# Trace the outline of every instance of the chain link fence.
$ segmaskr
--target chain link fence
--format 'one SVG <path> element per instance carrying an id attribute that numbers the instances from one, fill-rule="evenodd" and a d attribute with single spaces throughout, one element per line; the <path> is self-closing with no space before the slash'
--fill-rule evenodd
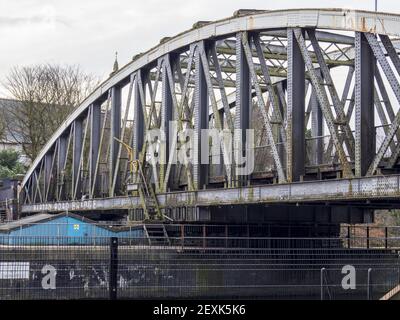
<path id="1" fill-rule="evenodd" d="M 366 238 L 354 239 L 351 248 L 347 247 L 346 238 L 270 238 L 240 237 L 170 237 L 167 242 L 165 238 L 121 238 L 97 237 L 88 241 L 87 237 L 71 239 L 48 237 L 11 237 L 0 246 L 0 299 L 210 299 L 379 299 L 400 284 L 400 238 L 391 238 L 391 247 L 365 248 Z M 348 272 L 349 267 L 354 273 Z"/>

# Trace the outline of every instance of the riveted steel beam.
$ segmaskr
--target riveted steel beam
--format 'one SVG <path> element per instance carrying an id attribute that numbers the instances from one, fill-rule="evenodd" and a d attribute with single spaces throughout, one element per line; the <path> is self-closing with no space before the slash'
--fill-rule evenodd
<path id="1" fill-rule="evenodd" d="M 136 76 L 137 80 L 138 98 L 140 99 L 140 105 L 142 112 L 144 123 L 144 132 L 143 137 L 137 136 L 138 139 L 143 139 L 142 148 L 137 151 L 138 160 L 141 167 L 145 168 L 147 157 L 146 157 L 148 150 L 149 140 L 144 138 L 147 133 L 152 127 L 152 115 L 155 110 L 155 100 L 152 99 L 150 109 L 151 110 L 147 111 L 145 86 L 147 79 L 148 75 L 147 70 L 145 74 L 144 70 L 140 70 L 141 72 L 137 72 Z M 154 172 L 150 178 L 145 169 L 143 171 L 146 176 L 146 180 L 153 178 L 156 185 L 158 184 L 158 176 L 157 167 L 152 161 L 152 165 L 150 171 Z M 156 81 L 154 86 L 153 95 L 155 95 L 157 91 L 158 85 L 158 81 Z M 158 60 L 157 68 L 161 71 L 160 69 L 162 66 Z M 142 196 L 144 194 L 139 188 L 139 192 Z M 153 124 L 153 125 L 157 126 L 159 124 Z M 146 181 L 147 183 L 151 181 Z M 145 202 L 142 203 L 145 205 Z M 144 209 L 145 211 L 148 209 Z M 157 73 L 159 75 L 161 74 Z M 135 147 L 135 141 L 134 144 Z"/>
<path id="2" fill-rule="evenodd" d="M 263 52 L 260 43 L 259 34 L 254 34 L 256 35 L 252 35 L 252 39 L 256 48 L 257 54 L 259 59 L 263 77 L 267 90 L 269 94 L 274 117 L 274 121 L 278 124 L 281 137 L 281 140 L 284 146 L 286 143 L 286 133 L 283 122 L 283 118 L 281 110 L 279 106 L 279 99 L 276 91 L 273 85 L 271 77 L 269 72 L 269 68 L 263 56 Z"/>
<path id="3" fill-rule="evenodd" d="M 286 117 L 287 113 L 287 105 L 285 96 L 285 92 L 287 88 L 287 80 L 281 80 L 283 81 L 279 81 L 275 86 L 278 94 L 281 111 L 283 118 L 284 125 L 286 125 L 286 121 L 287 121 Z"/>
<path id="4" fill-rule="evenodd" d="M 346 104 L 348 99 L 348 95 L 351 88 L 351 85 L 354 74 L 354 66 L 350 66 L 346 77 L 345 85 L 343 89 L 341 100 L 341 104 L 344 108 Z M 352 97 L 351 95 L 350 99 L 350 103 L 349 103 L 346 115 L 346 123 L 350 123 L 351 116 L 353 112 L 354 105 L 354 101 L 355 91 L 353 87 Z M 331 157 L 333 148 L 333 142 L 331 138 L 330 137 L 328 144 L 326 154 L 329 157 Z M 337 158 L 336 154 L 334 158 Z M 333 160 L 336 161 L 336 159 Z"/>
<path id="5" fill-rule="evenodd" d="M 31 204 L 33 203 L 31 197 L 30 190 L 31 192 L 32 182 L 32 178 L 30 178 L 26 186 L 25 185 L 22 193 L 23 203 L 24 204 Z"/>
<path id="6" fill-rule="evenodd" d="M 380 93 L 382 97 L 382 101 L 385 106 L 387 115 L 388 115 L 390 121 L 394 121 L 395 115 L 392 104 L 387 91 L 386 86 L 383 80 L 379 69 L 377 67 L 375 70 L 375 79 Z M 399 141 L 400 139 L 400 135 L 398 134 L 397 136 Z"/>
<path id="7" fill-rule="evenodd" d="M 168 66 L 176 64 L 176 60 L 171 62 L 171 55 L 165 55 L 164 60 L 168 59 L 169 63 L 164 62 L 162 72 L 162 92 L 161 115 L 161 124 L 160 129 L 165 135 L 165 149 L 163 147 L 161 156 L 162 160 L 160 165 L 159 180 L 160 182 L 159 191 L 166 191 L 169 185 L 170 176 L 166 177 L 165 173 L 167 165 L 166 164 L 170 157 L 170 147 L 171 149 L 170 140 L 170 122 L 174 119 L 173 114 L 174 106 L 172 94 L 171 90 L 174 86 L 174 82 L 171 86 L 167 70 Z"/>
<path id="8" fill-rule="evenodd" d="M 341 100 L 341 105 L 343 106 L 343 110 L 346 104 L 351 87 L 352 80 L 354 75 L 355 68 L 352 66 L 348 68 L 348 72 L 346 78 L 345 85 L 343 89 Z"/>
<path id="9" fill-rule="evenodd" d="M 400 59 L 395 48 L 387 35 L 380 35 L 380 37 L 381 41 L 385 48 L 387 53 L 391 60 L 394 67 L 399 75 L 400 75 Z M 400 143 L 398 143 L 397 144 L 391 155 L 389 160 L 388 167 L 392 167 L 396 164 L 400 154 Z M 398 139 L 396 141 L 400 142 L 400 140 Z M 399 138 L 399 134 L 397 137 Z"/>
<path id="10" fill-rule="evenodd" d="M 355 62 L 355 132 L 356 139 L 355 160 L 355 175 L 360 176 L 365 175 L 375 155 L 375 146 L 374 103 L 374 71 L 376 62 L 372 51 L 363 33 L 357 32 L 355 36 L 355 49 L 356 53 Z"/>
<path id="11" fill-rule="evenodd" d="M 77 195 L 82 195 L 87 196 L 87 191 L 84 184 L 86 181 L 84 172 L 84 163 L 87 159 L 87 155 L 85 155 L 86 146 L 87 142 L 87 138 L 88 134 L 90 135 L 89 131 L 90 115 L 91 110 L 89 107 L 88 112 L 88 113 L 85 120 L 85 127 L 83 133 L 81 151 L 78 169 L 79 174 L 75 187 L 75 193 L 74 197 L 75 199 Z"/>
<path id="12" fill-rule="evenodd" d="M 91 193 L 94 194 L 94 190 L 97 182 L 101 157 L 104 151 L 103 144 L 105 133 L 107 121 L 109 117 L 110 110 L 111 96 L 111 89 L 108 93 L 108 97 L 106 101 L 105 109 L 104 113 L 103 120 L 100 137 L 99 147 L 98 152 L 98 156 L 95 165 L 95 170 L 92 181 L 92 185 L 90 186 L 91 190 Z"/>
<path id="13" fill-rule="evenodd" d="M 391 175 L 386 177 L 375 176 L 346 179 L 300 182 L 293 184 L 269 184 L 237 188 L 211 189 L 192 191 L 171 192 L 157 195 L 157 199 L 160 206 L 172 208 L 177 207 L 198 205 L 204 206 L 259 204 L 277 204 L 300 203 L 311 204 L 315 203 L 324 204 L 329 200 L 329 204 L 346 201 L 346 203 L 372 201 L 391 201 L 399 207 L 400 188 L 400 175 Z M 141 207 L 140 198 L 131 196 L 121 197 L 60 202 L 56 203 L 43 203 L 28 205 L 22 205 L 22 213 L 47 211 L 49 212 L 74 211 L 109 210 L 117 209 L 117 210 L 137 208 Z"/>
<path id="14" fill-rule="evenodd" d="M 138 76 L 134 83 L 134 116 L 133 139 L 133 150 L 135 159 L 139 159 L 139 154 L 143 147 L 144 138 L 145 130 L 145 119 L 143 102 L 140 92 L 146 90 L 142 83 L 139 84 L 139 77 L 143 70 L 138 70 Z M 139 86 L 142 86 L 141 91 L 139 88 Z"/>
<path id="15" fill-rule="evenodd" d="M 244 155 L 246 143 L 246 130 L 251 127 L 250 121 L 251 117 L 252 96 L 251 93 L 251 81 L 248 61 L 244 53 L 242 34 L 237 32 L 236 37 L 236 93 L 235 116 L 234 126 L 236 130 L 236 136 L 240 131 L 241 149 L 237 151 L 240 152 Z M 239 176 L 235 176 L 236 181 L 234 182 L 238 185 L 245 183 L 244 178 Z M 237 140 L 237 137 L 233 138 Z"/>
<path id="16" fill-rule="evenodd" d="M 166 63 L 166 69 L 168 77 L 168 81 L 170 88 L 173 108 L 178 111 L 175 113 L 182 115 L 184 112 L 184 108 L 189 106 L 189 109 L 187 109 L 187 116 L 190 117 L 185 120 L 187 120 L 188 128 L 193 128 L 192 121 L 193 108 L 195 108 L 195 99 L 192 99 L 190 106 L 186 103 L 185 98 L 179 104 L 177 97 L 175 89 L 175 83 L 174 70 L 172 68 L 170 59 L 164 59 L 164 63 Z M 194 187 L 194 178 L 192 174 L 190 162 L 184 165 L 186 173 L 187 178 L 187 182 L 189 190 L 192 190 Z M 183 129 L 183 120 L 180 116 L 177 120 L 178 120 L 178 129 L 181 130 Z M 165 182 L 169 181 L 169 171 L 171 170 L 171 166 L 169 166 L 169 170 L 167 166 L 167 170 L 168 176 L 166 173 L 164 183 L 164 189 L 165 187 Z M 201 68 L 195 64 L 196 76 L 197 78 L 197 72 L 200 72 Z M 198 79 L 196 78 L 195 86 L 196 88 L 198 83 Z M 194 47 L 191 49 L 192 53 L 197 46 L 193 46 Z M 196 54 L 200 54 L 197 48 L 196 50 Z M 184 98 L 186 95 L 186 90 L 184 95 L 183 93 Z M 170 157 L 171 161 L 174 157 Z M 196 97 L 196 91 L 195 94 Z"/>
<path id="17" fill-rule="evenodd" d="M 323 83 L 321 77 L 319 77 L 308 53 L 307 48 L 301 29 L 295 28 L 293 32 L 299 45 L 305 64 L 309 72 L 310 78 L 314 89 L 317 95 L 319 103 L 323 112 L 326 123 L 329 130 L 338 154 L 342 168 L 344 176 L 348 177 L 352 177 L 353 175 L 347 156 L 343 148 L 342 142 L 340 138 L 335 120 L 331 110 L 327 94 L 323 87 Z"/>
<path id="18" fill-rule="evenodd" d="M 305 67 L 301 52 L 292 29 L 288 29 L 287 38 L 288 56 L 287 101 L 288 102 L 287 107 L 287 151 L 286 155 L 287 159 L 287 178 L 288 182 L 299 181 L 301 176 L 305 173 L 305 93 Z"/>
<path id="19" fill-rule="evenodd" d="M 385 111 L 379 96 L 378 90 L 374 87 L 374 102 L 376 110 L 382 126 L 384 132 L 386 136 L 389 130 L 388 124 L 388 122 Z M 393 140 L 389 147 L 392 153 L 395 152 L 395 147 L 396 147 L 394 142 Z"/>
<path id="20" fill-rule="evenodd" d="M 207 44 L 207 48 L 205 42 L 200 42 L 198 45 L 202 66 L 207 87 L 207 91 L 210 98 L 211 104 L 212 109 L 214 117 L 214 123 L 217 130 L 221 131 L 223 127 L 223 117 L 221 120 L 220 115 L 214 90 L 212 84 L 211 79 L 211 75 L 209 66 L 210 56 L 210 50 L 208 46 L 213 44 Z M 232 181 L 231 166 L 229 162 L 225 167 L 226 173 L 225 181 L 229 187 Z M 229 157 L 229 150 L 226 149 L 226 145 L 222 143 L 222 157 L 224 158 Z M 230 116 L 230 110 L 229 113 Z"/>
<path id="21" fill-rule="evenodd" d="M 354 43 L 354 39 L 348 36 L 348 40 L 341 44 L 346 47 L 339 48 L 338 46 L 333 46 L 333 50 L 328 51 L 331 46 L 328 47 L 328 50 L 324 50 L 325 61 L 330 66 L 334 66 L 343 65 L 348 66 L 353 64 L 354 57 L 352 53 L 345 55 L 340 52 L 343 51 L 350 51 Z M 279 60 L 284 61 L 288 59 L 285 45 L 282 43 L 278 45 L 270 43 L 262 46 L 264 58 L 270 60 Z M 227 55 L 235 55 L 235 44 L 234 40 L 229 39 L 225 39 L 218 42 L 217 51 L 219 53 Z M 275 31 L 274 36 L 267 31 L 261 31 L 259 36 L 266 36 L 277 39 L 286 39 L 286 32 L 282 30 L 280 31 Z M 316 37 L 319 42 L 332 44 L 336 43 L 331 36 L 331 41 L 326 38 L 321 41 L 320 31 L 316 31 Z M 314 52 L 310 51 L 314 63 L 317 62 Z M 253 56 L 257 58 L 257 53 L 253 52 Z M 309 39 L 308 35 L 305 35 L 307 41 Z"/>
<path id="22" fill-rule="evenodd" d="M 114 196 L 114 193 L 120 192 L 117 189 L 113 190 L 113 180 L 116 169 L 116 165 L 118 157 L 119 143 L 116 139 L 121 139 L 121 87 L 116 86 L 111 89 L 111 107 L 110 130 L 110 140 L 109 144 L 110 146 L 109 153 L 109 164 L 108 168 L 109 172 L 109 196 Z M 115 186 L 119 186 L 119 179 Z"/>
<path id="23" fill-rule="evenodd" d="M 305 114 L 305 127 L 307 128 L 311 117 L 312 111 L 312 100 L 310 95 L 310 98 L 308 102 L 307 107 Z M 307 79 L 305 82 L 305 96 L 307 97 L 308 90 L 310 86 L 310 83 Z"/>
<path id="24" fill-rule="evenodd" d="M 35 173 L 34 171 L 35 183 L 33 201 L 34 202 L 36 202 L 37 196 L 39 196 L 39 202 L 43 202 L 44 200 L 42 196 L 42 193 L 40 183 L 41 174 L 43 166 L 43 160 L 40 164 L 39 174 L 36 169 Z"/>
<path id="25" fill-rule="evenodd" d="M 196 77 L 195 96 L 194 119 L 195 136 L 194 147 L 193 181 L 194 187 L 198 190 L 204 187 L 208 182 L 208 165 L 202 163 L 202 155 L 201 132 L 202 129 L 207 129 L 209 122 L 208 118 L 209 112 L 208 108 L 209 91 L 208 93 L 206 78 L 204 72 L 204 65 L 201 56 L 201 49 L 197 49 L 195 55 L 195 63 Z"/>
<path id="26" fill-rule="evenodd" d="M 35 197 L 36 193 L 36 179 L 35 172 L 36 172 L 35 170 L 32 174 L 30 186 L 30 195 L 31 203 L 35 203 L 36 201 Z"/>
<path id="27" fill-rule="evenodd" d="M 351 159 L 353 158 L 354 148 L 354 138 L 349 124 L 347 121 L 344 111 L 344 106 L 341 101 L 338 95 L 333 81 L 330 72 L 322 54 L 321 49 L 317 40 L 315 36 L 315 31 L 311 29 L 307 29 L 307 33 L 309 37 L 320 68 L 321 74 L 330 95 L 336 115 L 336 122 L 341 123 L 340 127 L 344 133 L 344 141 L 348 150 Z"/>
<path id="28" fill-rule="evenodd" d="M 99 195 L 99 186 L 98 179 L 95 178 L 96 172 L 96 164 L 99 158 L 100 143 L 101 133 L 101 104 L 98 102 L 96 102 L 91 105 L 90 110 L 90 135 L 89 158 L 89 186 L 93 185 L 93 189 L 90 187 L 89 194 L 90 199 Z"/>
<path id="29" fill-rule="evenodd" d="M 169 72 L 170 67 L 167 68 L 169 84 L 171 88 L 173 108 L 177 111 L 174 112 L 175 118 L 178 124 L 178 130 L 183 130 L 183 120 L 187 123 L 187 128 L 192 128 L 192 117 L 195 99 L 193 97 L 189 104 L 189 86 L 195 53 L 197 52 L 197 44 L 191 44 L 188 59 L 188 65 L 187 67 L 184 81 L 179 80 L 181 92 L 181 99 L 179 103 L 176 98 L 172 70 Z M 189 165 L 185 165 L 185 169 L 187 177 L 187 183 L 189 191 L 194 189 L 193 182 L 193 177 L 191 169 Z M 165 181 L 169 181 L 170 171 L 171 173 L 175 153 L 171 153 L 169 158 L 165 176 Z M 176 166 L 174 183 L 175 185 L 179 184 L 180 173 L 183 165 L 179 162 Z M 170 148 L 175 150 L 179 139 L 174 139 Z M 164 181 L 164 189 L 167 188 Z M 186 142 L 180 141 L 181 145 Z"/>
<path id="30" fill-rule="evenodd" d="M 187 88 L 185 90 L 185 83 L 186 75 L 187 75 L 190 75 L 191 70 L 191 66 L 189 70 L 187 66 L 185 72 L 185 76 L 183 75 L 182 66 L 180 62 L 180 58 L 175 55 L 174 62 L 172 66 L 173 71 L 177 76 L 175 81 L 179 86 L 177 90 L 177 94 L 181 96 L 181 102 L 177 101 L 178 105 L 176 106 L 176 110 L 174 114 L 174 119 L 178 119 L 178 111 L 177 111 L 179 106 L 182 105 L 182 109 L 181 112 L 183 112 L 185 118 L 180 119 L 180 121 L 185 121 L 185 119 L 190 119 L 190 112 L 191 108 L 190 107 L 189 102 L 184 92 Z M 188 69 L 190 73 L 188 74 Z M 189 63 L 193 64 L 192 62 Z"/>
<path id="31" fill-rule="evenodd" d="M 73 152 L 73 132 L 74 128 L 72 123 L 69 129 L 69 131 L 68 139 L 65 157 L 62 158 L 63 161 L 62 166 L 61 175 L 60 182 L 61 180 L 59 191 L 59 196 L 61 199 L 65 199 L 69 196 L 70 188 L 67 189 L 67 179 L 71 177 L 67 176 L 68 172 L 72 170 L 68 170 L 67 164 L 68 166 L 68 155 Z M 71 179 L 72 181 L 72 176 Z"/>
<path id="32" fill-rule="evenodd" d="M 221 99 L 228 127 L 232 131 L 234 127 L 234 121 L 232 117 L 229 105 L 225 88 L 222 75 L 221 69 L 218 58 L 217 57 L 216 47 L 216 43 L 213 41 L 210 46 L 210 52 L 213 62 L 214 70 L 215 68 L 217 82 L 221 97 Z"/>
<path id="33" fill-rule="evenodd" d="M 323 163 L 323 159 L 324 143 L 323 139 L 324 133 L 323 116 L 321 108 L 318 101 L 317 95 L 314 89 L 312 89 L 310 100 L 311 107 L 312 111 L 311 112 L 311 135 L 314 139 L 312 145 L 312 165 L 318 165 Z"/>
<path id="34" fill-rule="evenodd" d="M 400 86 L 397 80 L 396 76 L 383 51 L 375 35 L 370 33 L 364 33 L 364 35 L 368 41 L 369 44 L 387 79 L 389 84 L 390 85 L 397 100 L 400 104 Z M 373 175 L 378 167 L 381 161 L 392 141 L 395 134 L 398 129 L 400 122 L 400 112 L 398 111 L 394 118 L 386 136 L 373 160 L 367 172 L 367 175 Z"/>
<path id="35" fill-rule="evenodd" d="M 287 87 L 287 80 L 285 80 L 277 83 L 273 86 L 277 89 L 276 90 L 278 96 L 278 100 L 280 112 L 282 116 L 283 123 L 283 127 L 287 129 L 287 105 L 285 96 L 285 92 Z M 282 164 L 286 164 L 286 155 L 287 141 L 287 137 L 285 146 L 281 143 L 279 146 L 279 155 Z M 283 141 L 278 141 L 281 142 Z"/>
<path id="36" fill-rule="evenodd" d="M 133 85 L 135 80 L 136 74 L 132 74 L 131 77 L 128 90 L 127 100 L 124 111 L 124 116 L 122 122 L 121 141 L 126 142 L 125 135 L 126 130 L 127 126 L 128 117 L 130 110 L 131 104 L 131 100 L 133 89 Z M 118 147 L 116 163 L 115 164 L 113 178 L 112 182 L 111 193 L 113 194 L 117 191 L 121 192 L 122 185 L 117 185 L 117 183 L 121 183 L 120 170 L 120 165 L 123 147 L 122 143 L 119 143 Z"/>
<path id="37" fill-rule="evenodd" d="M 270 120 L 267 111 L 265 107 L 266 105 L 263 97 L 262 92 L 257 75 L 255 71 L 254 65 L 247 33 L 243 32 L 241 35 L 242 42 L 241 46 L 243 46 L 244 53 L 250 73 L 251 78 L 256 92 L 257 100 L 257 105 L 260 110 L 263 117 L 265 127 L 268 140 L 274 160 L 278 178 L 280 183 L 286 182 L 286 177 L 284 173 L 283 168 L 281 161 L 279 157 L 279 153 L 274 138 L 273 132 Z M 303 119 L 304 117 L 304 111 L 303 113 Z M 244 132 L 241 133 L 244 134 Z"/>
<path id="38" fill-rule="evenodd" d="M 55 153 L 56 152 L 52 151 L 46 154 L 44 158 L 44 192 L 45 200 L 46 202 L 50 200 L 51 201 L 53 200 L 51 191 L 49 190 L 52 189 L 53 171 L 54 167 Z M 57 149 L 57 145 L 56 144 L 55 149 L 56 150 Z"/>
<path id="39" fill-rule="evenodd" d="M 397 72 L 398 73 L 400 74 L 400 59 L 395 48 L 390 39 L 387 35 L 381 34 L 379 36 L 382 43 L 385 49 L 393 64 L 393 65 Z"/>
<path id="40" fill-rule="evenodd" d="M 78 118 L 73 124 L 73 142 L 72 165 L 72 176 L 71 195 L 73 199 L 80 198 L 81 193 L 80 172 L 80 164 L 82 151 L 83 133 L 83 122 L 82 118 Z"/>
<path id="41" fill-rule="evenodd" d="M 156 72 L 154 78 L 151 72 L 147 72 L 138 73 L 138 79 L 140 84 L 143 77 L 148 86 L 148 91 L 150 98 L 150 102 L 149 119 L 153 120 L 147 124 L 146 128 L 150 129 L 151 128 L 160 126 L 161 117 L 156 107 L 156 98 L 160 81 L 161 81 L 161 75 L 162 67 L 161 62 L 164 59 L 159 59 L 157 62 Z M 145 98 L 145 90 L 140 90 L 140 93 L 143 100 L 143 104 L 146 105 Z M 147 116 L 146 112 L 144 111 L 145 121 Z M 154 85 L 152 87 L 151 81 L 154 81 Z M 138 87 L 141 88 L 141 85 Z"/>
<path id="42" fill-rule="evenodd" d="M 57 172 L 57 186 L 56 199 L 57 201 L 64 200 L 65 198 L 65 187 L 64 189 L 65 180 L 64 182 L 65 167 L 67 159 L 67 155 L 69 143 L 69 136 L 68 136 L 64 134 L 60 136 L 58 140 L 57 161 L 57 166 L 56 164 Z"/>
<path id="43" fill-rule="evenodd" d="M 181 119 L 185 119 L 187 121 L 191 119 L 192 112 L 191 107 L 189 103 L 189 87 L 191 80 L 191 73 L 194 66 L 194 60 L 195 60 L 194 56 L 197 49 L 197 44 L 193 44 L 190 46 L 190 50 L 188 58 L 188 62 L 186 68 L 185 79 L 184 77 L 183 87 L 181 87 L 181 91 L 182 97 L 180 104 L 178 104 L 177 109 L 178 114 L 177 115 L 177 119 L 179 123 Z M 183 67 L 180 62 L 180 67 Z M 195 84 L 195 81 L 191 82 Z"/>

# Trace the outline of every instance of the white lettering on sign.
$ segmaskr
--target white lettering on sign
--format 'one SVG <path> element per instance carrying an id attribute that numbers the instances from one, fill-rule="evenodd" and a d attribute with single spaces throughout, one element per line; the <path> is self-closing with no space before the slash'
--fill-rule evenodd
<path id="1" fill-rule="evenodd" d="M 0 279 L 29 279 L 30 263 L 28 262 L 0 262 Z"/>

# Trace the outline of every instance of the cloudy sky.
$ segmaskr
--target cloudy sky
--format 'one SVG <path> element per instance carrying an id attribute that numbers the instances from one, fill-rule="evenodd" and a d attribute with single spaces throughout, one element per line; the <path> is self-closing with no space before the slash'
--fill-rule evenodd
<path id="1" fill-rule="evenodd" d="M 214 20 L 229 16 L 236 10 L 242 8 L 267 9 L 295 8 L 300 6 L 298 0 L 263 1 L 258 0 L 104 0 L 0 0 L 0 81 L 4 78 L 11 66 L 51 62 L 65 64 L 78 64 L 86 71 L 105 78 L 111 70 L 115 51 L 118 51 L 120 66 L 126 64 L 134 54 L 144 51 L 157 44 L 162 37 L 174 35 L 191 27 L 194 22 L 201 20 Z M 374 0 L 340 0 L 334 1 L 302 0 L 301 7 L 341 7 L 374 10 Z M 398 0 L 379 0 L 378 9 L 383 11 L 400 13 L 400 4 Z M 0 88 L 0 95 L 5 95 L 4 89 Z"/>

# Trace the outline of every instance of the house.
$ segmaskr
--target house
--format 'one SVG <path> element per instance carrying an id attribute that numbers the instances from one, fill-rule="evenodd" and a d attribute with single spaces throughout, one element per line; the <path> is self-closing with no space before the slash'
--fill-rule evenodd
<path id="1" fill-rule="evenodd" d="M 19 137 L 15 137 L 16 132 L 12 134 L 7 128 L 7 124 L 1 123 L 2 120 L 0 116 L 0 150 L 13 150 L 17 151 L 21 153 L 21 160 L 23 164 L 30 165 L 30 159 L 24 154 L 21 142 L 23 139 Z M 0 115 L 7 110 L 11 108 L 17 108 L 21 106 L 23 102 L 16 100 L 10 99 L 0 98 Z M 28 141 L 23 143 L 29 143 Z"/>
<path id="2" fill-rule="evenodd" d="M 20 180 L 16 179 L 0 179 L 0 222 L 7 220 L 8 221 L 14 220 L 18 218 L 18 194 L 17 196 Z"/>

